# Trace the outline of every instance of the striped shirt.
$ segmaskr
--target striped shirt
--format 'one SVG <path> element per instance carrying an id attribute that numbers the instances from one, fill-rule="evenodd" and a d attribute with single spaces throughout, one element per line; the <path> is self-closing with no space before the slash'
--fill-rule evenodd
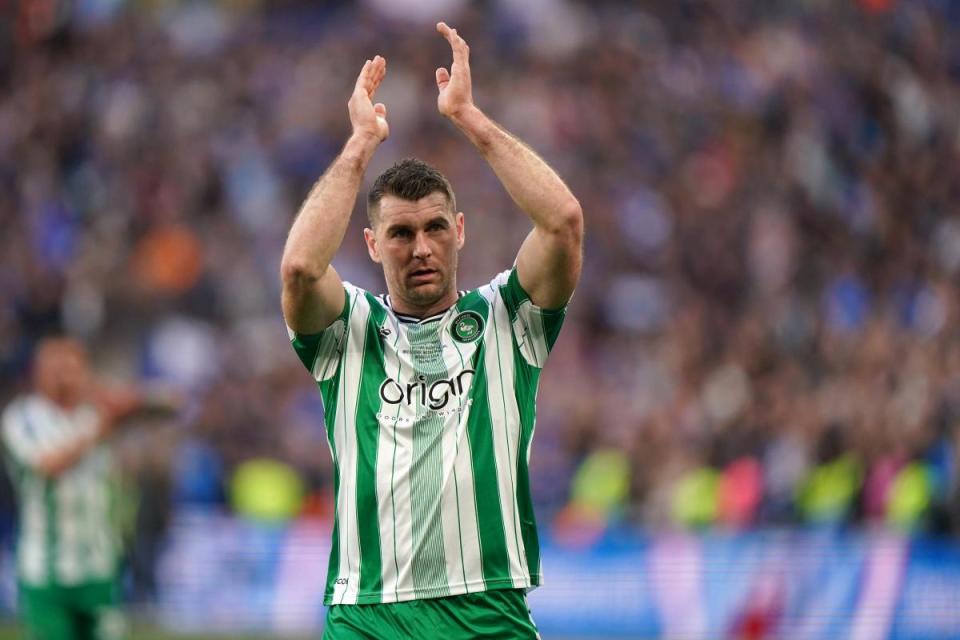
<path id="1" fill-rule="evenodd" d="M 421 320 L 395 314 L 387 296 L 378 297 L 345 282 L 346 302 L 341 316 L 319 335 L 289 334 L 296 352 L 318 384 L 324 405 L 324 418 L 335 470 L 336 513 L 325 594 L 326 605 L 386 603 L 508 588 L 531 588 L 542 583 L 537 533 L 529 487 L 528 463 L 535 418 L 535 398 L 540 372 L 560 330 L 566 310 L 546 311 L 534 305 L 520 286 L 515 270 L 500 273 L 490 284 L 462 295 L 455 305 L 442 314 Z"/>
<path id="2" fill-rule="evenodd" d="M 71 467 L 55 477 L 48 478 L 37 472 L 36 463 L 43 456 L 69 447 L 80 438 L 90 437 L 97 427 L 98 414 L 91 406 L 82 406 L 73 411 L 66 411 L 41 395 L 34 394 L 18 397 L 5 410 L 2 420 L 2 435 L 19 502 L 19 531 L 17 545 L 18 578 L 29 586 L 71 586 L 114 578 L 117 565 L 119 545 L 112 521 L 111 460 L 106 447 L 98 446 L 91 449 Z"/>

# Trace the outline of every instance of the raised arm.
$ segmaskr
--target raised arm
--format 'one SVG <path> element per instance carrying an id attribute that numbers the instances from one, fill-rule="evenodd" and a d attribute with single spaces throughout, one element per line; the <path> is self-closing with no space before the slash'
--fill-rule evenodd
<path id="1" fill-rule="evenodd" d="M 25 431 L 26 423 L 18 420 L 9 411 L 4 417 L 3 431 L 7 447 L 20 462 L 29 466 L 44 477 L 55 478 L 76 465 L 96 446 L 107 439 L 130 418 L 140 415 L 151 415 L 161 417 L 171 417 L 179 411 L 183 401 L 174 394 L 160 390 L 144 391 L 135 387 L 108 387 L 94 386 L 87 401 L 96 409 L 96 424 L 90 433 L 77 433 L 74 438 L 62 441 L 57 447 L 51 448 L 45 444 L 39 451 L 36 439 Z"/>
<path id="2" fill-rule="evenodd" d="M 360 73 L 348 104 L 352 133 L 342 151 L 312 189 L 302 206 L 290 230 L 281 263 L 283 313 L 289 327 L 300 334 L 315 334 L 328 327 L 342 312 L 346 300 L 342 282 L 330 263 L 342 242 L 365 170 L 376 148 L 389 134 L 385 106 L 381 103 L 373 104 L 372 100 L 386 72 L 386 61 L 379 55 L 372 60 L 367 60 Z"/>
<path id="3" fill-rule="evenodd" d="M 561 307 L 568 301 L 579 279 L 582 261 L 583 216 L 580 204 L 554 170 L 531 149 L 488 117 L 473 103 L 469 61 L 469 47 L 454 29 L 441 22 L 436 27 L 451 45 L 454 60 L 450 69 L 437 68 L 438 110 L 462 131 L 489 164 L 513 200 L 532 220 L 534 227 L 523 243 L 517 257 L 517 271 L 521 285 L 536 305 L 549 309 Z"/>

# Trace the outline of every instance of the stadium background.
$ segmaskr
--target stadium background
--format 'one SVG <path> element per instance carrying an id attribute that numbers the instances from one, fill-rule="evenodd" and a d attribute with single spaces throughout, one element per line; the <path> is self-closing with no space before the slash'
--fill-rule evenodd
<path id="1" fill-rule="evenodd" d="M 459 285 L 473 288 L 510 264 L 527 225 L 475 151 L 436 113 L 433 72 L 450 54 L 431 26 L 439 17 L 458 27 L 471 45 L 475 101 L 554 164 L 583 204 L 588 227 L 584 276 L 542 384 L 531 480 L 544 539 L 547 585 L 530 597 L 545 636 L 960 638 L 960 491 L 956 452 L 960 439 L 960 89 L 960 4 L 946 0 L 696 0 L 646 1 L 502 0 L 233 1 L 0 0 L 0 402 L 23 388 L 31 346 L 43 335 L 62 330 L 86 340 L 105 376 L 172 384 L 187 393 L 190 405 L 178 424 L 135 426 L 118 444 L 118 524 L 128 541 L 127 596 L 135 619 L 175 632 L 316 635 L 331 508 L 331 468 L 316 391 L 289 348 L 279 310 L 278 261 L 297 204 L 348 135 L 345 101 L 363 59 L 381 52 L 389 62 L 380 97 L 389 107 L 391 136 L 374 157 L 371 176 L 405 155 L 424 157 L 449 175 L 468 220 Z M 355 284 L 382 290 L 381 275 L 365 254 L 358 211 L 334 264 Z M 7 620 L 14 619 L 10 553 L 15 509 L 8 485 L 0 493 L 0 599 Z"/>

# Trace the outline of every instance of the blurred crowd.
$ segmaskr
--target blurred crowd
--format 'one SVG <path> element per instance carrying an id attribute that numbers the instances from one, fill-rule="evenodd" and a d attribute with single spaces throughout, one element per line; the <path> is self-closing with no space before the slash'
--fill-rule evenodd
<path id="1" fill-rule="evenodd" d="M 319 395 L 289 346 L 279 307 L 278 258 L 298 205 L 349 134 L 346 101 L 363 60 L 382 53 L 389 71 L 377 98 L 388 104 L 391 136 L 378 152 L 367 179 L 406 155 L 424 158 L 449 176 L 466 217 L 467 244 L 461 257 L 460 288 L 476 287 L 510 265 L 530 222 L 514 206 L 482 159 L 436 112 L 433 70 L 450 56 L 432 24 L 442 16 L 469 41 L 476 103 L 551 161 L 582 202 L 587 222 L 586 270 L 542 382 L 531 482 L 544 528 L 566 541 L 594 540 L 615 525 L 662 527 L 876 524 L 937 533 L 960 531 L 960 297 L 960 6 L 947 0 L 684 0 L 639 2 L 550 0 L 303 2 L 32 1 L 0 4 L 0 401 L 24 388 L 32 345 L 43 335 L 60 331 L 83 338 L 108 377 L 162 381 L 186 391 L 192 402 L 178 426 L 136 431 L 120 447 L 122 464 L 141 492 L 140 527 L 160 532 L 171 508 L 231 508 L 235 472 L 249 461 L 281 461 L 302 482 L 301 512 L 329 517 L 332 481 Z M 348 281 L 383 291 L 379 267 L 368 260 L 362 238 L 365 216 L 359 206 L 335 265 Z"/>

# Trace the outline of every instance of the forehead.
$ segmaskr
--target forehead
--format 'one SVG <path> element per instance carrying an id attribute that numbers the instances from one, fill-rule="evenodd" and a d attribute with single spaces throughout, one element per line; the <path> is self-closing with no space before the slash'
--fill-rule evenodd
<path id="1" fill-rule="evenodd" d="M 449 204 L 445 194 L 441 192 L 433 192 L 415 201 L 405 200 L 393 195 L 384 195 L 379 204 L 379 216 L 380 226 L 387 227 L 398 224 L 415 226 L 433 219 L 440 215 L 448 217 L 452 217 Z"/>
<path id="2" fill-rule="evenodd" d="M 52 340 L 42 343 L 39 347 L 36 356 L 37 365 L 44 367 L 54 367 L 61 366 L 65 363 L 70 364 L 78 364 L 85 367 L 87 361 L 85 349 L 78 343 L 71 340 Z"/>

